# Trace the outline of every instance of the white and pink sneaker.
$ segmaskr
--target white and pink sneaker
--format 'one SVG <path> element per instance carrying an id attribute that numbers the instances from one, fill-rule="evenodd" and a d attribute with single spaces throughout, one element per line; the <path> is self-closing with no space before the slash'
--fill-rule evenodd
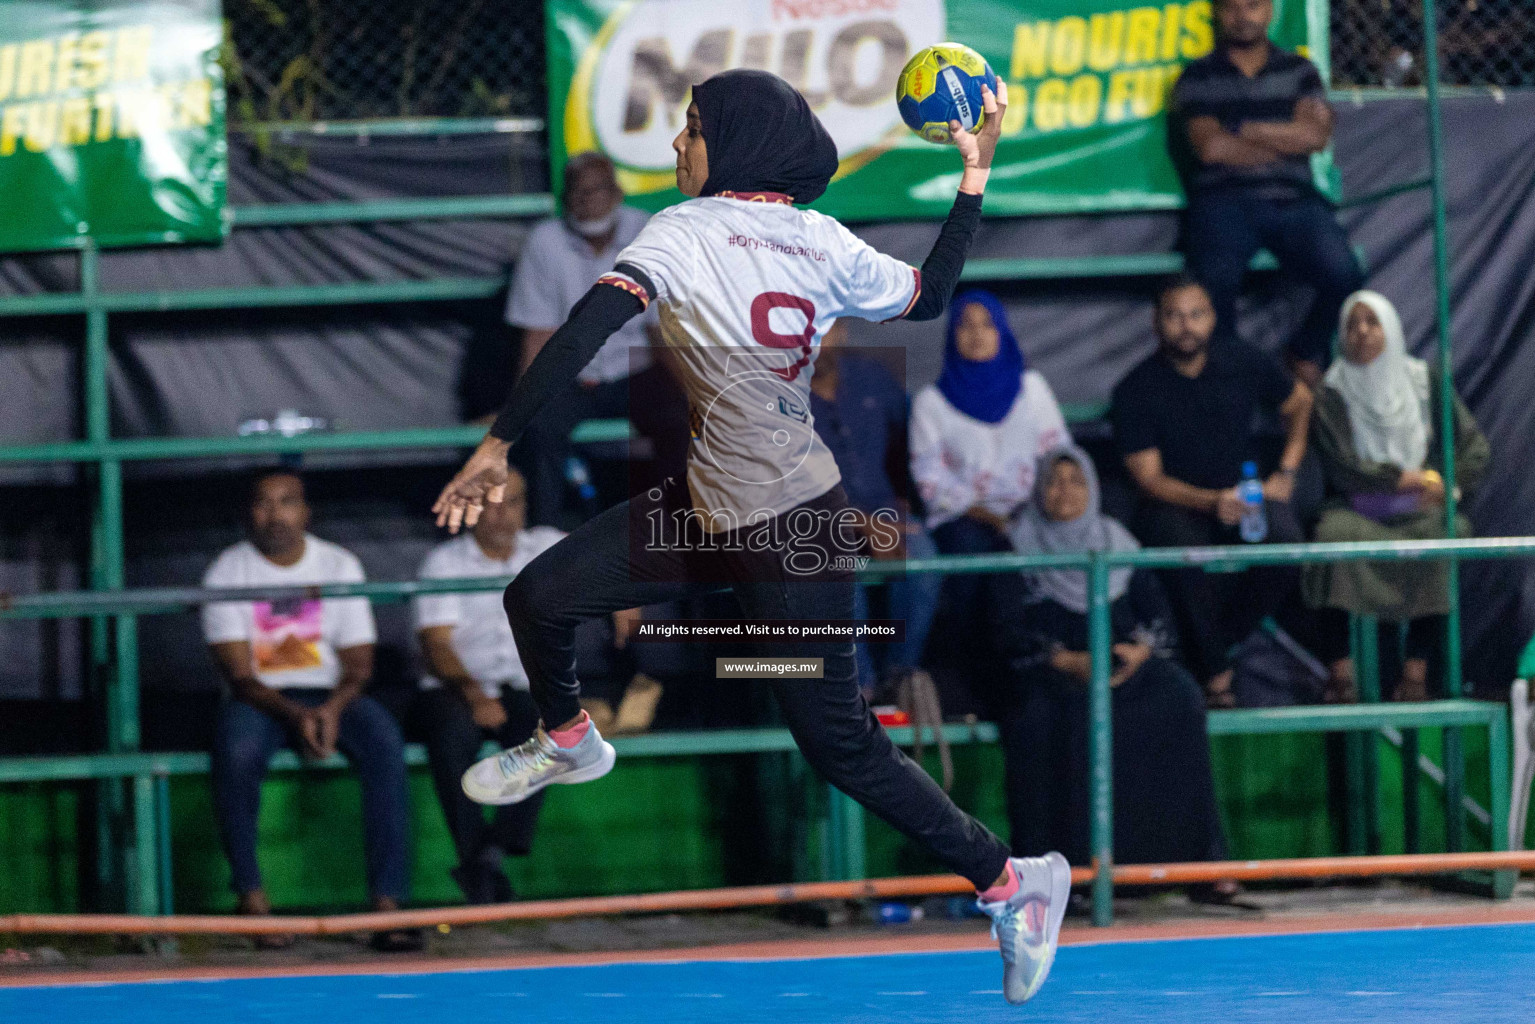
<path id="1" fill-rule="evenodd" d="M 616 752 L 612 745 L 602 738 L 594 724 L 586 722 L 585 732 L 574 746 L 562 747 L 540 725 L 533 737 L 519 745 L 477 762 L 464 773 L 461 783 L 464 793 L 477 803 L 493 805 L 517 804 L 551 784 L 573 784 L 595 780 L 607 774 L 614 767 Z"/>
<path id="2" fill-rule="evenodd" d="M 1052 852 L 1038 858 L 1011 858 L 1009 864 L 1020 885 L 1009 898 L 992 901 L 978 897 L 977 906 L 992 918 L 992 936 L 998 940 L 1004 964 L 1003 993 L 1008 1003 L 1019 1004 L 1033 997 L 1048 977 L 1056 953 L 1059 934 L 1069 900 L 1071 883 L 1070 865 L 1060 853 Z"/>

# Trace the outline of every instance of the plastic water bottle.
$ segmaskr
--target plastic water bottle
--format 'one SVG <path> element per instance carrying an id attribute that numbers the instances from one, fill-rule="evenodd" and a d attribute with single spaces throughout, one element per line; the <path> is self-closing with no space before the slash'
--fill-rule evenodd
<path id="1" fill-rule="evenodd" d="M 567 458 L 565 465 L 565 478 L 567 483 L 576 490 L 583 504 L 590 505 L 596 498 L 596 488 L 592 482 L 588 466 L 579 456 L 572 455 Z"/>
<path id="2" fill-rule="evenodd" d="M 897 925 L 923 920 L 923 908 L 910 906 L 906 903 L 896 902 L 885 902 L 878 905 L 875 911 L 875 917 L 879 923 L 887 925 Z"/>
<path id="3" fill-rule="evenodd" d="M 1238 487 L 1238 495 L 1242 502 L 1243 508 L 1239 529 L 1242 540 L 1248 543 L 1260 543 L 1266 538 L 1268 525 L 1264 503 L 1263 485 L 1258 476 L 1257 463 L 1248 460 L 1242 467 L 1243 478 Z"/>

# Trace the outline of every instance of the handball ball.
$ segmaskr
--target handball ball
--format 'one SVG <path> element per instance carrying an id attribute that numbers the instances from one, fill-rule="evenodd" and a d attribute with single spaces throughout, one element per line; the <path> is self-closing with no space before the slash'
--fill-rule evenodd
<path id="1" fill-rule="evenodd" d="M 983 83 L 995 93 L 997 89 L 997 77 L 985 59 L 969 47 L 954 43 L 943 43 L 920 50 L 904 67 L 897 81 L 897 105 L 903 120 L 910 129 L 930 143 L 952 143 L 949 121 L 958 121 L 968 132 L 978 130 L 984 121 L 981 87 Z"/>

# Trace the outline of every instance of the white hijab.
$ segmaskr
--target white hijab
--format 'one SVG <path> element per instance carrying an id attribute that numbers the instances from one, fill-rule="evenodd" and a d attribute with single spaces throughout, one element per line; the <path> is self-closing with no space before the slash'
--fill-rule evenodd
<path id="1" fill-rule="evenodd" d="M 1325 375 L 1325 383 L 1341 393 L 1348 411 L 1355 452 L 1364 461 L 1394 464 L 1406 470 L 1422 470 L 1427 453 L 1430 431 L 1428 414 L 1429 380 L 1427 363 L 1406 354 L 1404 334 L 1398 314 L 1389 300 L 1375 291 L 1361 290 L 1347 297 L 1340 312 L 1340 336 L 1346 332 L 1350 313 L 1360 302 L 1368 305 L 1380 321 L 1386 339 L 1383 351 L 1371 362 L 1362 366 L 1339 357 Z"/>

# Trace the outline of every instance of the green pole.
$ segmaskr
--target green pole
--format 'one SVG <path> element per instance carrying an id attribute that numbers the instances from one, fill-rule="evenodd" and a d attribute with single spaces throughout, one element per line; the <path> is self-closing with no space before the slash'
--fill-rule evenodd
<path id="1" fill-rule="evenodd" d="M 160 898 L 159 914 L 174 915 L 173 877 L 170 780 L 169 774 L 162 773 L 155 776 L 155 803 L 157 827 L 157 859 L 158 863 L 157 882 Z"/>
<path id="2" fill-rule="evenodd" d="M 1439 411 L 1440 437 L 1444 466 L 1446 537 L 1455 540 L 1457 533 L 1456 467 L 1450 293 L 1451 283 L 1446 202 L 1444 188 L 1443 139 L 1440 97 L 1437 10 L 1436 0 L 1423 0 L 1431 200 L 1435 272 L 1437 341 L 1441 399 Z M 1446 821 L 1447 846 L 1452 852 L 1462 848 L 1464 840 L 1463 788 L 1464 758 L 1459 729 L 1448 729 L 1444 734 Z M 1462 694 L 1462 657 L 1458 561 L 1452 558 L 1447 565 L 1449 600 L 1445 642 L 1445 683 L 1447 696 L 1458 697 Z"/>
<path id="3" fill-rule="evenodd" d="M 157 837 L 159 824 L 156 805 L 155 778 L 149 774 L 133 778 L 133 797 L 135 838 L 130 879 L 130 910 L 134 913 L 147 916 L 155 915 L 160 911 L 158 844 Z"/>
<path id="4" fill-rule="evenodd" d="M 107 748 L 110 753 L 135 752 L 140 744 L 136 615 L 119 615 L 111 629 L 103 616 L 92 620 L 93 665 L 104 685 Z M 99 443 L 110 440 L 108 313 L 99 300 L 99 249 L 89 240 L 81 252 L 81 293 L 86 303 L 84 395 L 86 440 Z M 125 560 L 122 468 L 120 460 L 104 459 L 98 464 L 92 552 L 92 589 L 117 590 L 125 586 Z M 111 873 L 126 884 L 126 905 L 131 911 L 154 913 L 158 903 L 153 866 L 145 859 L 152 854 L 157 825 L 149 780 L 138 779 L 133 788 L 134 831 L 131 843 L 124 842 L 120 853 L 121 869 Z M 105 796 L 110 820 L 98 832 L 109 848 L 103 851 L 111 859 L 111 846 L 128 838 L 124 826 L 125 794 L 122 782 L 112 781 Z"/>
<path id="5" fill-rule="evenodd" d="M 1089 571 L 1089 641 L 1091 668 L 1089 691 L 1089 751 L 1091 798 L 1091 849 L 1095 872 L 1092 895 L 1092 918 L 1094 926 L 1107 926 L 1113 923 L 1113 851 L 1111 657 L 1111 627 L 1109 597 L 1109 566 L 1102 552 L 1093 552 Z"/>
<path id="6" fill-rule="evenodd" d="M 88 441 L 99 442 L 108 439 L 109 424 L 106 400 L 107 390 L 108 355 L 106 313 L 99 309 L 89 309 L 86 315 L 87 326 L 83 364 L 83 394 L 85 433 Z M 107 513 L 108 496 L 114 489 L 107 480 L 106 463 L 97 466 L 96 480 L 97 488 L 93 508 L 91 553 L 91 587 L 98 590 L 110 589 L 108 559 L 110 523 Z M 93 673 L 105 692 L 111 654 L 108 621 L 103 615 L 91 619 L 91 641 Z M 80 289 L 87 302 L 97 297 L 99 272 L 99 253 L 93 241 L 87 241 L 81 252 L 80 269 Z"/>
<path id="7" fill-rule="evenodd" d="M 1508 813 L 1510 798 L 1511 769 L 1510 762 L 1510 732 L 1508 718 L 1500 713 L 1489 725 L 1489 806 L 1491 810 L 1490 837 L 1490 850 L 1503 851 L 1509 848 L 1509 831 Z M 1511 896 L 1517 879 L 1517 871 L 1498 871 L 1493 873 L 1493 890 L 1495 898 L 1506 899 Z"/>
<path id="8" fill-rule="evenodd" d="M 93 240 L 87 239 L 80 252 L 80 292 L 87 306 L 82 379 L 83 418 L 87 441 L 104 441 L 108 435 L 108 412 L 106 402 L 108 367 L 106 312 L 91 306 L 98 294 L 99 252 Z M 110 558 L 114 528 L 114 497 L 120 494 L 120 464 L 102 462 L 95 465 L 90 548 L 90 587 L 94 590 L 112 590 Z M 123 878 L 118 857 L 120 825 L 125 801 L 122 780 L 103 780 L 97 787 L 97 878 L 101 891 L 115 902 Z M 112 683 L 112 641 L 109 617 L 101 614 L 90 619 L 91 687 L 102 703 L 108 749 L 115 743 L 115 689 Z"/>

